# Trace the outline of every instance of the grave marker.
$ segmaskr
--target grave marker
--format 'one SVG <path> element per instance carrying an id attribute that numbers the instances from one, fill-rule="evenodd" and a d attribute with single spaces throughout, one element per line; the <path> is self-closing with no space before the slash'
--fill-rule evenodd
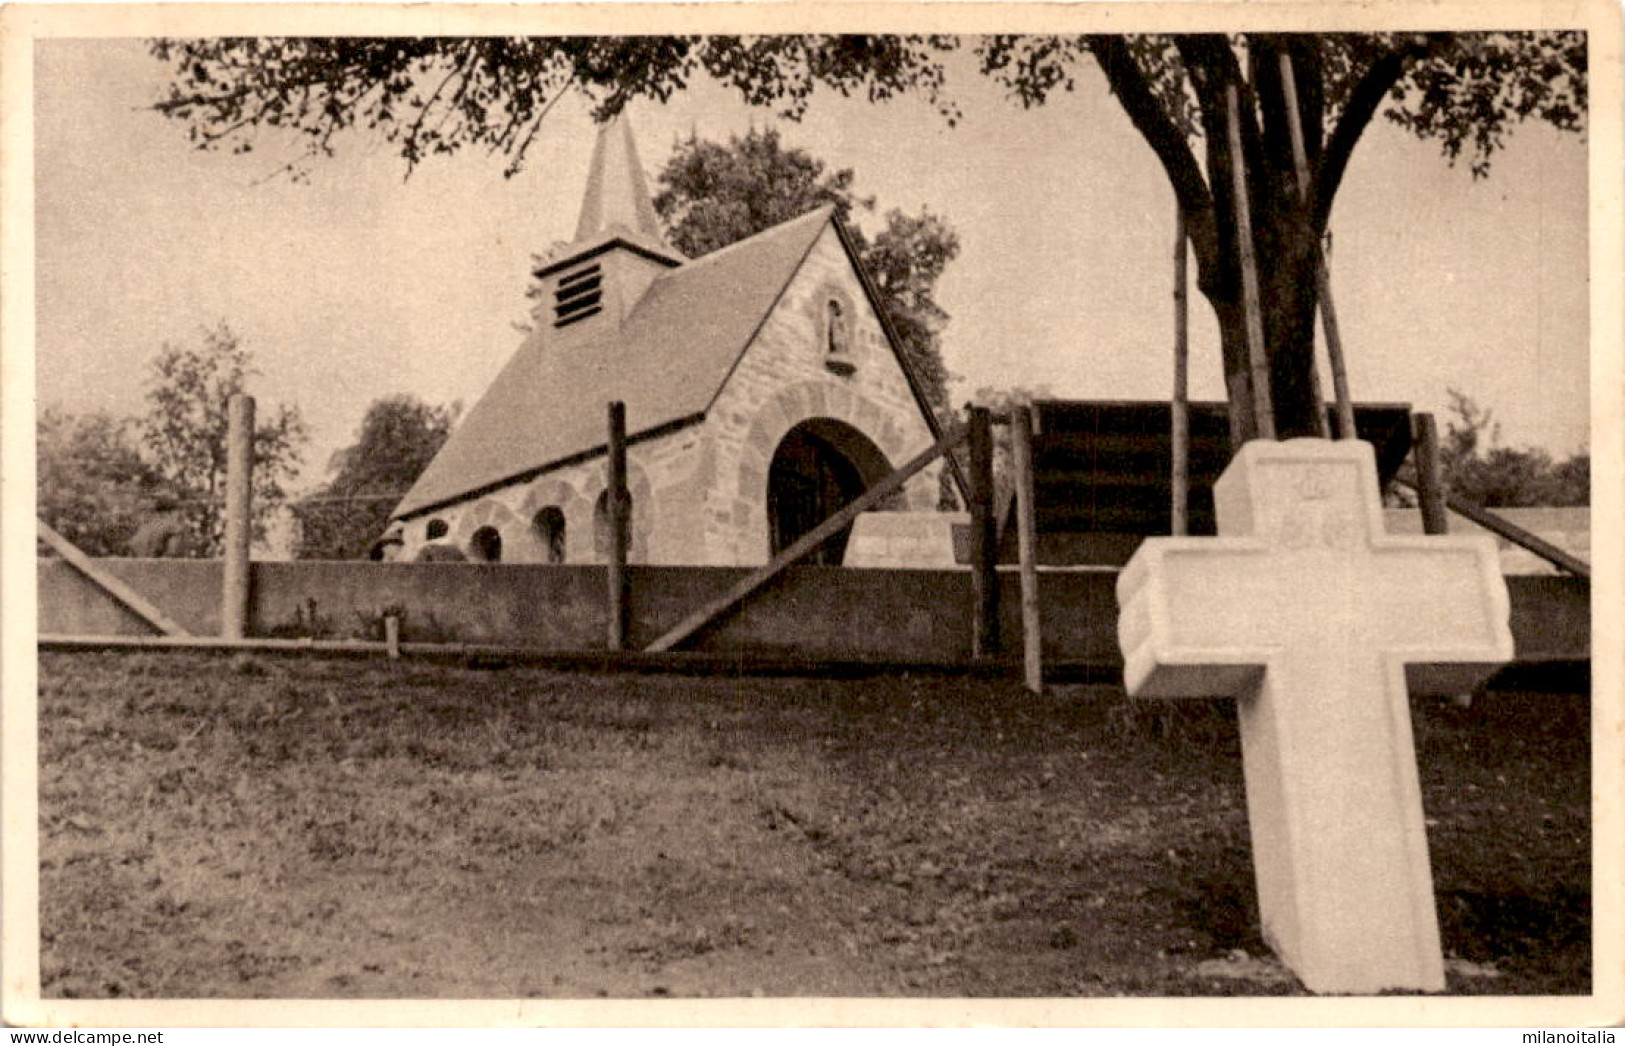
<path id="1" fill-rule="evenodd" d="M 1215 486 L 1219 538 L 1148 538 L 1117 583 L 1126 687 L 1135 698 L 1238 696 L 1246 790 L 1263 936 L 1311 991 L 1370 994 L 1384 989 L 1442 990 L 1444 975 L 1411 727 L 1407 683 L 1422 692 L 1454 693 L 1470 689 L 1512 655 L 1508 596 L 1493 543 L 1483 538 L 1385 535 L 1373 450 L 1363 441 L 1302 440 L 1246 443 Z"/>

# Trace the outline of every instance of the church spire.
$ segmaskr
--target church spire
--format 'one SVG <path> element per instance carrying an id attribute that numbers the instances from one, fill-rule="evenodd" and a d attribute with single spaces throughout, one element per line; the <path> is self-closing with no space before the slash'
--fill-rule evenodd
<path id="1" fill-rule="evenodd" d="M 551 298 L 552 329 L 572 328 L 570 338 L 619 327 L 658 276 L 683 263 L 684 256 L 665 241 L 638 156 L 630 127 L 623 113 L 599 127 L 574 242 L 555 245 L 533 275 L 542 285 L 543 302 Z M 538 317 L 547 316 L 547 304 L 538 305 Z"/>
<path id="2" fill-rule="evenodd" d="M 592 155 L 587 186 L 574 241 L 580 243 L 608 235 L 616 235 L 672 253 L 663 236 L 636 148 L 629 120 L 622 112 L 600 127 Z"/>

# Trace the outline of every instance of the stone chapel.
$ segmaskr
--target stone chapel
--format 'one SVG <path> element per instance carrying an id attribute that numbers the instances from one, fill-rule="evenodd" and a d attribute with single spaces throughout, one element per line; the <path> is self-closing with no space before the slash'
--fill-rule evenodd
<path id="1" fill-rule="evenodd" d="M 624 400 L 628 439 L 628 485 L 632 498 L 630 561 L 638 564 L 759 565 L 938 437 L 938 425 L 878 306 L 875 292 L 832 208 L 818 209 L 698 259 L 687 259 L 665 241 L 625 117 L 599 129 L 574 240 L 553 252 L 535 274 L 545 293 L 536 306 L 532 331 L 395 509 L 404 559 L 414 559 L 427 544 L 454 546 L 471 561 L 593 563 L 607 559 L 607 403 Z M 896 508 L 928 512 L 937 506 L 939 461 L 905 486 Z M 841 563 L 847 534 L 828 541 L 808 562 Z"/>

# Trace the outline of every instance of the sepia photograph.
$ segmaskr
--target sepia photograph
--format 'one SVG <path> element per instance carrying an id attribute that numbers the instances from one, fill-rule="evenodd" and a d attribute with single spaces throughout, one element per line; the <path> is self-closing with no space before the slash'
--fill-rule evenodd
<path id="1" fill-rule="evenodd" d="M 25 1027 L 436 1023 L 521 1024 L 1307 1024 L 1596 1025 L 1625 1021 L 1621 906 L 1621 540 L 1620 9 L 1604 4 L 1062 5 L 8 6 L 4 14 L 4 1021 Z"/>

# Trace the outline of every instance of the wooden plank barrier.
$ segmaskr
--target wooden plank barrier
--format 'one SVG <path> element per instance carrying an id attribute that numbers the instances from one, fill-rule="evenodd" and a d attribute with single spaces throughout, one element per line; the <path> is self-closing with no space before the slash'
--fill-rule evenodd
<path id="1" fill-rule="evenodd" d="M 1276 437 L 1257 269 L 1248 195 L 1246 162 L 1241 133 L 1238 90 L 1233 82 L 1226 86 L 1228 150 L 1232 168 L 1232 193 L 1243 286 L 1243 307 L 1248 349 L 1250 391 L 1254 414 L 1254 437 L 1271 441 Z"/>
<path id="2" fill-rule="evenodd" d="M 1349 440 L 1357 438 L 1353 405 L 1349 388 L 1339 328 L 1329 280 L 1329 268 L 1318 240 L 1315 249 L 1317 303 L 1321 314 L 1334 390 L 1338 439 Z M 1295 175 L 1300 198 L 1310 203 L 1310 174 L 1300 114 L 1294 69 L 1290 54 L 1283 45 L 1279 53 L 1282 86 L 1294 156 Z M 1317 376 L 1315 396 L 1318 405 L 1321 401 Z M 1318 366 L 1310 372 L 1318 376 Z"/>
<path id="3" fill-rule="evenodd" d="M 228 448 L 225 499 L 221 616 L 221 635 L 227 638 L 240 639 L 246 635 L 250 597 L 252 521 L 251 512 L 255 402 L 252 397 L 236 393 L 228 400 Z"/>
<path id="4" fill-rule="evenodd" d="M 1448 513 L 1445 506 L 1446 494 L 1441 476 L 1437 429 L 1434 417 L 1429 413 L 1419 413 L 1412 416 L 1413 446 L 1413 457 L 1417 478 L 1417 490 L 1424 533 L 1430 535 L 1443 535 L 1448 533 Z"/>
<path id="5" fill-rule="evenodd" d="M 1176 210 L 1175 278 L 1173 294 L 1175 310 L 1174 385 L 1171 406 L 1171 532 L 1175 537 L 1188 534 L 1189 434 L 1188 364 L 1188 254 L 1186 230 L 1182 207 Z"/>
<path id="6" fill-rule="evenodd" d="M 1452 494 L 1445 494 L 1445 505 L 1450 510 L 1547 561 L 1559 569 L 1589 581 L 1591 577 L 1590 565 L 1559 547 L 1548 542 L 1529 531 L 1475 504 Z M 1393 482 L 1420 494 L 1419 485 L 1414 476 L 1396 476 Z"/>

